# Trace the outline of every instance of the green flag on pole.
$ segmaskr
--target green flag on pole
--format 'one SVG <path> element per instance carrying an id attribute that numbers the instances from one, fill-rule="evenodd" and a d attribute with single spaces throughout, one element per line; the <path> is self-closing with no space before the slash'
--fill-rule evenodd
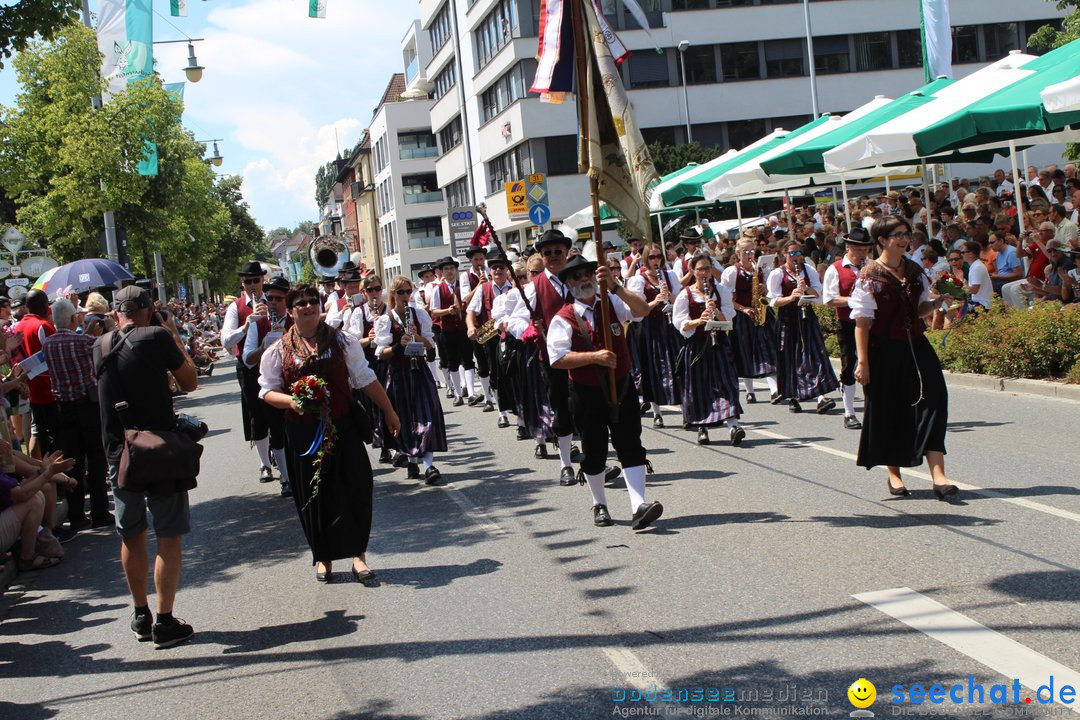
<path id="1" fill-rule="evenodd" d="M 326 18 L 326 0 L 309 0 L 309 18 Z"/>
<path id="2" fill-rule="evenodd" d="M 187 17 L 187 0 L 170 0 L 170 12 L 173 17 Z"/>
<path id="3" fill-rule="evenodd" d="M 925 82 L 930 83 L 938 77 L 953 77 L 951 65 L 952 59 L 952 38 L 948 0 L 920 0 L 920 23 L 922 52 Z"/>

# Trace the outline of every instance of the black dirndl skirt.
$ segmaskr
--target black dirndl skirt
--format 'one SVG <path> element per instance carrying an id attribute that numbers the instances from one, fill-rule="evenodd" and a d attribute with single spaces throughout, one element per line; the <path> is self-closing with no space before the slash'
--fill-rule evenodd
<path id="1" fill-rule="evenodd" d="M 833 370 L 816 315 L 809 307 L 804 318 L 802 308 L 793 308 L 791 312 L 781 311 L 779 323 L 779 359 L 778 390 L 783 397 L 800 401 L 812 399 L 837 389 L 839 382 Z"/>
<path id="2" fill-rule="evenodd" d="M 287 462 L 294 500 L 305 535 L 312 553 L 312 563 L 355 557 L 367 551 L 372 521 L 373 491 L 372 472 L 366 449 L 350 417 L 346 416 L 333 421 L 337 433 L 333 454 L 324 459 L 317 493 L 312 484 L 314 455 L 302 457 L 314 441 L 317 424 L 313 422 L 299 422 L 286 416 L 285 427 Z"/>
<path id="3" fill-rule="evenodd" d="M 736 313 L 733 320 L 732 344 L 737 373 L 739 378 L 760 378 L 777 373 L 777 347 L 776 320 L 772 308 L 766 308 L 766 324 L 759 326 L 743 312 Z"/>
<path id="4" fill-rule="evenodd" d="M 384 417 L 381 409 L 362 391 L 354 390 L 353 394 L 354 398 L 368 415 L 372 434 L 372 447 L 381 448 L 385 446 L 394 447 L 393 441 L 387 445 L 388 431 L 384 424 Z M 385 387 L 387 379 L 388 363 L 383 360 L 369 360 L 369 363 L 376 375 L 379 382 Z"/>
<path id="5" fill-rule="evenodd" d="M 392 405 L 399 417 L 401 428 L 396 441 L 397 449 L 408 456 L 417 457 L 429 452 L 444 452 L 448 449 L 445 421 L 434 380 L 423 358 L 416 358 L 416 367 L 390 363 L 387 374 L 386 391 Z"/>
<path id="6" fill-rule="evenodd" d="M 857 460 L 857 464 L 868 469 L 877 466 L 917 467 L 922 464 L 926 451 L 944 451 L 948 411 L 948 395 L 944 377 L 938 357 L 926 337 L 919 333 L 910 343 L 906 340 L 892 340 L 871 336 L 869 349 L 870 385 L 864 387 L 865 403 Z"/>
<path id="7" fill-rule="evenodd" d="M 542 444 L 553 438 L 554 411 L 549 398 L 545 364 L 539 353 L 539 344 L 531 342 L 520 343 L 520 350 L 517 354 L 517 367 L 513 376 L 515 410 L 530 435 L 536 443 Z"/>
<path id="8" fill-rule="evenodd" d="M 688 338 L 682 352 L 679 364 L 682 380 L 681 406 L 684 424 L 699 427 L 712 427 L 722 425 L 728 418 L 738 418 L 742 411 L 739 401 L 738 381 L 730 343 L 725 333 L 717 331 L 715 347 L 709 335 Z"/>
<path id="9" fill-rule="evenodd" d="M 683 339 L 666 314 L 658 318 L 650 315 L 638 322 L 631 323 L 627 333 L 628 344 L 632 363 L 631 375 L 638 394 L 647 402 L 655 402 L 661 405 L 674 405 L 681 401 L 681 379 L 676 371 L 676 363 Z"/>

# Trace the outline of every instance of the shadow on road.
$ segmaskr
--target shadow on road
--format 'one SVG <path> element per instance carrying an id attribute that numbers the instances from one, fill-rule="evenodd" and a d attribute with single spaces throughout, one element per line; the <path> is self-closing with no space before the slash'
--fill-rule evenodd
<path id="1" fill-rule="evenodd" d="M 1080 572 L 1059 570 L 1055 571 L 1039 571 L 1013 574 L 998 578 L 989 584 L 990 588 L 1015 598 L 1030 601 L 1057 601 L 1073 603 L 1080 602 Z"/>

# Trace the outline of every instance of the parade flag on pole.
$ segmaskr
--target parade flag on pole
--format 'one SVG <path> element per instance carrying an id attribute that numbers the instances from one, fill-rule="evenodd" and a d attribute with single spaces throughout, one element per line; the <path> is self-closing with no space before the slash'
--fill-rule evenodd
<path id="1" fill-rule="evenodd" d="M 170 0 L 170 12 L 173 17 L 187 17 L 187 0 Z"/>
<path id="2" fill-rule="evenodd" d="M 921 42 L 925 81 L 927 84 L 940 77 L 952 78 L 952 40 L 948 0 L 920 0 Z"/>
<path id="3" fill-rule="evenodd" d="M 309 18 L 326 18 L 326 0 L 309 0 Z"/>
<path id="4" fill-rule="evenodd" d="M 586 87 L 578 89 L 577 100 L 580 127 L 588 131 L 579 134 L 579 171 L 599 180 L 598 197 L 617 212 L 639 237 L 648 237 L 650 226 L 648 194 L 659 179 L 649 151 L 634 117 L 634 111 L 624 88 L 613 49 L 621 46 L 608 26 L 600 20 L 594 0 L 569 0 L 569 2 L 582 2 L 585 19 L 587 76 Z M 589 98 L 583 109 L 582 96 Z"/>

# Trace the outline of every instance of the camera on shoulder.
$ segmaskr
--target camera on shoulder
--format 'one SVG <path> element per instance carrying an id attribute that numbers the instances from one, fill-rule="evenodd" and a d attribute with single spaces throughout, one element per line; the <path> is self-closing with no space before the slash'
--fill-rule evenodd
<path id="1" fill-rule="evenodd" d="M 183 434 L 194 442 L 197 442 L 204 438 L 208 432 L 208 426 L 199 419 L 184 413 L 179 413 L 176 419 L 176 431 Z"/>

